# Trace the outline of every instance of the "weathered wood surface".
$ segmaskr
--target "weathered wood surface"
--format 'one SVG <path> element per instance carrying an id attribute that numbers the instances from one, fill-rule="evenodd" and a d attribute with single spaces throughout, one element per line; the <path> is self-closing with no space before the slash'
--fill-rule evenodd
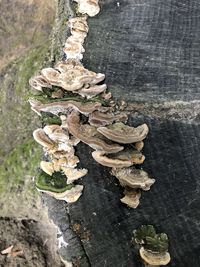
<path id="1" fill-rule="evenodd" d="M 146 160 L 142 167 L 157 179 L 150 191 L 142 194 L 141 204 L 136 210 L 130 209 L 120 203 L 119 199 L 122 195 L 122 190 L 115 179 L 109 173 L 109 169 L 99 165 L 92 160 L 91 151 L 87 146 L 81 144 L 78 148 L 82 166 L 88 168 L 89 173 L 82 181 L 85 187 L 83 195 L 77 203 L 70 205 L 47 197 L 43 198 L 49 207 L 50 216 L 59 227 L 68 246 L 59 249 L 64 259 L 80 258 L 81 266 L 104 267 L 140 267 L 141 263 L 131 244 L 132 231 L 141 224 L 153 224 L 158 230 L 166 232 L 170 239 L 170 251 L 173 261 L 167 266 L 182 267 L 200 267 L 200 261 L 200 175 L 200 104 L 200 65 L 199 61 L 200 49 L 200 3 L 196 0 L 185 1 L 145 0 L 105 0 L 100 2 L 102 9 L 99 15 L 89 20 L 90 31 L 85 46 L 84 64 L 92 70 L 106 73 L 106 81 L 115 98 L 124 99 L 129 102 L 128 109 L 131 113 L 129 122 L 132 126 L 146 121 L 150 128 L 150 133 L 146 139 L 144 152 Z M 82 240 L 71 228 L 75 223 L 79 223 L 90 241 L 84 240 L 82 232 Z M 61 10 L 67 1 L 63 0 L 59 2 Z"/>

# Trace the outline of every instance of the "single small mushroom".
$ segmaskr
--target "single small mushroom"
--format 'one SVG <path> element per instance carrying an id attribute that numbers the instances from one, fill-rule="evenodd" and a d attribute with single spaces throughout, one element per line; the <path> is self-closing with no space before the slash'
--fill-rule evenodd
<path id="1" fill-rule="evenodd" d="M 135 143 L 134 146 L 136 149 L 136 150 L 141 151 L 142 150 L 144 146 L 144 142 L 143 141 L 139 141 Z"/>
<path id="2" fill-rule="evenodd" d="M 66 40 L 65 45 L 63 49 L 68 59 L 76 59 L 81 60 L 83 57 L 83 55 L 82 55 L 85 51 L 84 46 L 83 48 L 84 36 L 74 36 L 72 35 Z"/>
<path id="3" fill-rule="evenodd" d="M 94 136 L 97 134 L 96 128 L 87 124 L 81 124 L 79 115 L 77 112 L 73 111 L 68 115 L 67 120 L 68 129 L 71 134 L 78 139 L 79 139 L 84 143 L 85 143 L 94 149 L 101 150 L 105 151 L 107 153 L 115 153 L 120 151 L 123 150 L 123 147 L 119 145 L 115 144 L 111 144 L 107 143 L 103 140 L 98 137 Z"/>
<path id="4" fill-rule="evenodd" d="M 83 14 L 87 14 L 92 17 L 98 14 L 100 10 L 100 8 L 98 4 L 98 1 L 100 0 L 73 0 L 78 3 L 78 11 Z"/>
<path id="5" fill-rule="evenodd" d="M 118 179 L 120 183 L 123 187 L 127 186 L 134 189 L 140 188 L 146 191 L 150 189 L 151 185 L 152 185 L 155 183 L 155 179 L 149 178 L 148 173 L 142 170 L 134 168 L 135 167 L 131 167 L 129 168 L 113 168 L 112 170 L 112 174 Z"/>
<path id="6" fill-rule="evenodd" d="M 49 84 L 42 75 L 40 75 L 38 76 L 32 77 L 29 81 L 30 86 L 34 89 L 40 91 L 42 91 L 43 93 L 43 88 L 50 88 L 51 90 L 52 86 L 52 85 Z"/>
<path id="7" fill-rule="evenodd" d="M 119 143 L 126 144 L 134 143 L 140 141 L 141 141 L 146 138 L 147 135 L 149 130 L 148 131 L 148 126 L 145 124 L 143 124 L 135 128 L 133 127 L 128 126 L 120 122 L 113 124 L 106 127 L 101 127 L 97 128 L 98 133 L 99 132 L 107 138 L 111 140 Z"/>
<path id="8" fill-rule="evenodd" d="M 54 114 L 55 115 L 59 115 L 60 113 L 64 114 L 68 114 L 69 112 L 69 110 L 73 109 L 87 116 L 96 110 L 100 109 L 101 105 L 101 103 L 97 102 L 83 103 L 76 101 L 71 100 L 67 101 L 58 101 L 44 104 L 41 102 L 36 100 L 30 99 L 29 102 L 31 105 L 31 109 L 41 116 L 41 112 L 45 112 Z"/>
<path id="9" fill-rule="evenodd" d="M 83 97 L 87 97 L 85 98 L 89 99 L 105 91 L 107 88 L 106 84 L 101 84 L 103 85 L 97 85 L 91 86 L 87 88 L 84 87 L 81 89 L 74 92 L 82 96 Z"/>
<path id="10" fill-rule="evenodd" d="M 89 29 L 88 27 L 87 20 L 87 16 L 81 16 L 83 17 L 78 17 L 70 18 L 68 24 L 72 35 L 76 36 L 79 35 L 77 36 L 84 35 L 82 36 L 86 37 Z"/>
<path id="11" fill-rule="evenodd" d="M 53 124 L 55 125 L 46 125 L 43 129 L 45 133 L 49 136 L 49 138 L 55 142 L 56 142 L 60 141 L 58 142 L 68 143 L 69 139 L 69 135 L 68 131 L 64 130 L 61 126 L 57 125 Z"/>
<path id="12" fill-rule="evenodd" d="M 60 168 L 64 167 L 75 168 L 79 162 L 79 158 L 73 154 L 69 155 L 67 156 L 69 157 L 63 158 L 65 157 L 58 159 L 53 158 L 52 161 L 54 167 L 54 171 L 60 171 Z"/>
<path id="13" fill-rule="evenodd" d="M 90 125 L 97 127 L 106 126 L 112 124 L 113 122 L 117 122 L 121 121 L 126 122 L 128 118 L 126 114 L 125 113 L 113 114 L 115 113 L 108 114 L 110 113 L 105 113 L 97 111 L 95 111 L 89 115 L 89 120 Z"/>
<path id="14" fill-rule="evenodd" d="M 96 162 L 97 161 L 100 164 L 104 166 L 110 167 L 113 168 L 122 168 L 129 167 L 133 165 L 133 162 L 129 159 L 118 159 L 118 158 L 113 156 L 112 158 L 109 157 L 105 155 L 107 153 L 104 151 L 97 151 L 99 150 L 92 152 L 92 156 Z"/>
<path id="15" fill-rule="evenodd" d="M 110 155 L 110 159 L 111 158 L 127 161 L 128 159 L 131 163 L 132 161 L 132 165 L 142 164 L 144 162 L 145 158 L 145 156 L 140 152 L 132 148 L 127 148 L 115 154 Z"/>
<path id="16" fill-rule="evenodd" d="M 120 201 L 130 207 L 136 209 L 140 202 L 139 201 L 141 196 L 141 192 L 133 189 L 127 188 L 124 191 L 124 195 L 125 195 L 124 197 L 120 199 Z"/>
<path id="17" fill-rule="evenodd" d="M 153 225 L 142 225 L 136 230 L 134 230 L 134 238 L 133 240 L 135 244 L 140 246 L 140 248 L 139 252 L 142 259 L 146 267 L 151 267 L 156 266 L 158 267 L 162 265 L 167 265 L 170 261 L 170 255 L 168 252 L 168 248 L 169 242 L 168 237 L 165 233 L 161 233 L 157 234 L 155 229 Z"/>
<path id="18" fill-rule="evenodd" d="M 145 266 L 151 267 L 154 266 L 154 267 L 157 266 L 157 267 L 167 265 L 170 261 L 171 260 L 170 255 L 168 252 L 153 252 L 149 250 L 147 250 L 142 246 L 139 251 L 140 255 L 143 260 L 145 264 Z"/>
<path id="19" fill-rule="evenodd" d="M 54 166 L 52 162 L 42 161 L 40 163 L 40 167 L 43 171 L 51 176 L 54 172 L 55 170 L 54 171 Z"/>
<path id="20" fill-rule="evenodd" d="M 88 170 L 86 169 L 78 169 L 66 167 L 61 167 L 61 169 L 66 176 L 67 178 L 67 183 L 70 184 L 74 182 L 74 181 L 79 179 L 87 174 Z"/>
<path id="21" fill-rule="evenodd" d="M 51 93 L 51 97 L 57 99 L 62 98 L 64 93 L 63 92 L 60 88 L 59 90 L 57 90 Z"/>
<path id="22" fill-rule="evenodd" d="M 55 145 L 55 141 L 54 143 L 45 133 L 43 129 L 39 128 L 39 129 L 34 130 L 33 135 L 34 138 L 36 142 L 37 142 L 45 148 L 50 149 L 54 149 Z"/>

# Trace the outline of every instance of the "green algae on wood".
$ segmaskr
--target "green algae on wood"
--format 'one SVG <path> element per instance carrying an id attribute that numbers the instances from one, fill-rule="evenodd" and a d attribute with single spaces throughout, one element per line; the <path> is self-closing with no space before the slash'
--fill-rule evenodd
<path id="1" fill-rule="evenodd" d="M 66 176 L 60 172 L 54 172 L 51 176 L 42 171 L 37 175 L 36 180 L 36 187 L 40 190 L 48 191 L 58 193 L 62 193 L 73 188 L 75 186 L 73 185 L 68 185 Z"/>

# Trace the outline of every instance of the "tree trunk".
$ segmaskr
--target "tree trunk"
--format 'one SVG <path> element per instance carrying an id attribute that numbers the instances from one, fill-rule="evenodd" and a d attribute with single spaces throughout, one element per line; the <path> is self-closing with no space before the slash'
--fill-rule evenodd
<path id="1" fill-rule="evenodd" d="M 88 69 L 106 74 L 106 84 L 116 100 L 125 100 L 128 104 L 126 111 L 130 111 L 129 124 L 135 126 L 141 123 L 147 123 L 150 128 L 150 132 L 145 142 L 144 154 L 146 158 L 142 168 L 157 180 L 150 191 L 142 193 L 142 197 L 138 208 L 134 210 L 127 207 L 119 201 L 123 190 L 111 174 L 109 169 L 101 166 L 94 161 L 91 156 L 91 150 L 85 145 L 78 145 L 77 153 L 81 161 L 81 166 L 88 168 L 89 173 L 81 182 L 84 186 L 83 196 L 74 204 L 67 205 L 64 201 L 58 201 L 50 197 L 44 196 L 44 201 L 48 204 L 50 216 L 59 228 L 67 245 L 61 246 L 60 253 L 63 259 L 74 262 L 74 266 L 93 267 L 137 267 L 142 266 L 140 260 L 131 243 L 132 231 L 142 224 L 152 224 L 160 231 L 166 232 L 170 240 L 170 253 L 173 261 L 167 266 L 184 267 L 199 267 L 200 263 L 199 219 L 200 215 L 199 177 L 200 167 L 200 95 L 199 91 L 200 83 L 199 75 L 200 31 L 200 3 L 196 0 L 186 1 L 172 0 L 168 1 L 164 0 L 101 0 L 101 12 L 96 17 L 88 19 L 90 31 L 85 44 L 84 64 Z M 69 0 L 61 0 L 58 4 L 56 34 L 54 34 L 54 45 L 60 43 L 60 48 L 66 37 L 67 29 L 63 23 L 67 20 L 67 16 L 72 15 Z M 55 46 L 52 50 L 55 55 Z"/>

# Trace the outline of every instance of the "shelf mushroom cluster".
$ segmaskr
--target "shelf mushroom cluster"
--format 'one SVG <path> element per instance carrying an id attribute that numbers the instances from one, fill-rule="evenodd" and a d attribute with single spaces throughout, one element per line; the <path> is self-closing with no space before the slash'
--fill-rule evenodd
<path id="1" fill-rule="evenodd" d="M 93 149 L 92 156 L 95 161 L 104 166 L 112 168 L 112 173 L 119 181 L 124 188 L 124 196 L 120 201 L 135 209 L 138 205 L 141 194 L 141 190 L 148 191 L 155 180 L 150 178 L 145 171 L 135 168 L 135 165 L 142 164 L 145 158 L 141 151 L 144 145 L 143 141 L 146 137 L 149 130 L 147 125 L 143 124 L 135 128 L 126 125 L 127 119 L 127 114 L 118 110 L 111 105 L 111 101 L 107 106 L 103 106 L 101 100 L 110 100 L 111 94 L 105 92 L 107 88 L 104 83 L 105 75 L 87 70 L 80 61 L 84 51 L 83 44 L 88 32 L 87 15 L 92 16 L 96 15 L 99 11 L 98 0 L 75 0 L 78 4 L 78 9 L 82 16 L 69 19 L 71 35 L 67 40 L 65 44 L 64 51 L 66 55 L 66 60 L 58 62 L 53 68 L 46 68 L 41 70 L 40 74 L 30 79 L 30 84 L 32 88 L 43 93 L 47 90 L 50 101 L 45 103 L 34 99 L 29 100 L 32 110 L 42 117 L 45 114 L 58 117 L 61 123 L 57 125 L 55 124 L 46 125 L 42 128 L 36 129 L 33 133 L 34 139 L 43 147 L 45 154 L 45 160 L 40 162 L 41 173 L 37 176 L 36 183 L 38 190 L 48 193 L 58 199 L 62 199 L 68 202 L 75 202 L 82 194 L 83 186 L 76 184 L 76 181 L 87 174 L 87 170 L 76 168 L 79 160 L 75 153 L 75 147 L 80 141 L 88 145 Z M 73 95 L 74 100 L 66 100 L 66 94 Z M 98 96 L 98 100 L 94 97 Z"/>
<path id="2" fill-rule="evenodd" d="M 138 249 L 139 246 L 139 253 L 145 267 L 157 267 L 166 265 L 170 262 L 171 258 L 170 254 L 168 251 L 169 242 L 167 234 L 163 233 L 161 233 L 157 234 L 155 229 L 153 225 L 141 225 L 138 229 L 134 230 L 133 235 L 134 233 L 133 242 Z"/>

